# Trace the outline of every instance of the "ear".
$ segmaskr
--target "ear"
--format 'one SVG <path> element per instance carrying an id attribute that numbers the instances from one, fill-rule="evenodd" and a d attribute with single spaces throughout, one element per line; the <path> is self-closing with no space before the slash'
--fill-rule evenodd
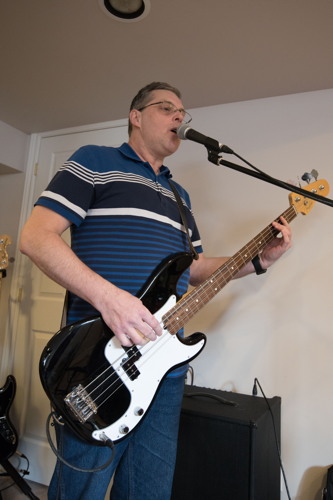
<path id="1" fill-rule="evenodd" d="M 129 114 L 129 119 L 133 127 L 140 127 L 141 119 L 141 112 L 135 109 L 132 109 Z"/>

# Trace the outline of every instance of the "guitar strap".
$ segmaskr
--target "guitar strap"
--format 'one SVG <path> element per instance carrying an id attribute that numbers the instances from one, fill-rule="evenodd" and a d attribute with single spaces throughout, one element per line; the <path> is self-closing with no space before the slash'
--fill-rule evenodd
<path id="1" fill-rule="evenodd" d="M 63 309 L 62 314 L 60 325 L 60 327 L 61 329 L 65 327 L 67 323 L 67 319 L 68 301 L 68 290 L 66 290 L 64 301 Z"/>
<path id="2" fill-rule="evenodd" d="M 187 222 L 186 216 L 181 198 L 176 187 L 173 182 L 169 179 L 168 181 L 171 188 L 174 194 L 179 210 L 183 225 L 185 229 L 189 244 L 190 249 L 194 259 L 198 260 L 199 256 L 193 245 L 189 234 L 189 230 Z"/>

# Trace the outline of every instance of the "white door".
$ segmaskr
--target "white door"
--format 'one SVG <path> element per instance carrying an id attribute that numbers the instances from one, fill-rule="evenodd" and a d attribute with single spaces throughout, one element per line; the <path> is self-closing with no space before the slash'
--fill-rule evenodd
<path id="1" fill-rule="evenodd" d="M 50 405 L 40 383 L 38 367 L 41 353 L 44 347 L 53 334 L 58 331 L 61 318 L 64 295 L 64 290 L 48 278 L 26 257 L 21 257 L 20 262 L 20 289 L 18 293 L 16 325 L 11 333 L 16 342 L 13 347 L 14 361 L 13 372 L 17 382 L 17 391 L 13 407 L 13 418 L 18 424 L 20 437 L 18 449 L 27 456 L 30 462 L 30 479 L 48 485 L 54 467 L 55 457 L 48 444 L 45 429 L 47 416 L 50 412 Z M 40 138 L 40 144 L 38 156 L 38 168 L 33 187 L 25 187 L 32 192 L 28 198 L 35 201 L 64 161 L 79 147 L 86 144 L 108 145 L 117 146 L 127 140 L 127 126 L 119 126 L 81 132 L 80 131 Z M 29 215 L 32 206 L 27 209 L 26 219 Z"/>

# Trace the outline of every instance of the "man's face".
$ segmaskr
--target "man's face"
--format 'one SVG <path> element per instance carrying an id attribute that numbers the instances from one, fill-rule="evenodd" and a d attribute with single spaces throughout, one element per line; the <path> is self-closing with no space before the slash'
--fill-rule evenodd
<path id="1" fill-rule="evenodd" d="M 181 112 L 177 111 L 170 113 L 166 112 L 166 106 L 153 103 L 169 103 L 177 109 L 183 109 L 182 101 L 171 91 L 163 90 L 157 90 L 152 92 L 149 100 L 144 108 L 139 112 L 138 125 L 140 130 L 141 138 L 145 147 L 157 157 L 163 158 L 172 154 L 177 150 L 180 144 L 180 140 L 177 135 L 176 131 L 183 121 L 183 116 Z"/>

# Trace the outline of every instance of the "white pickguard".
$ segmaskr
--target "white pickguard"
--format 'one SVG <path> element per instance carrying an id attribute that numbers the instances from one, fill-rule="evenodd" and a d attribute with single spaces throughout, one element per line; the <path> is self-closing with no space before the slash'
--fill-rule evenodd
<path id="1" fill-rule="evenodd" d="M 92 433 L 93 438 L 101 441 L 105 440 L 105 435 L 113 441 L 119 440 L 132 431 L 144 416 L 148 409 L 153 399 L 161 381 L 167 372 L 177 365 L 185 363 L 195 357 L 201 350 L 205 343 L 205 338 L 192 345 L 183 344 L 176 335 L 172 335 L 165 329 L 161 337 L 144 345 L 139 347 L 141 357 L 134 363 L 141 374 L 135 380 L 131 380 L 122 367 L 121 362 L 126 354 L 118 339 L 114 336 L 105 348 L 105 356 L 108 361 L 113 367 L 124 384 L 128 389 L 131 395 L 131 399 L 130 404 L 126 412 L 119 419 L 109 426 Z M 173 294 L 155 316 L 163 327 L 162 318 L 165 313 L 175 305 L 177 299 Z"/>

